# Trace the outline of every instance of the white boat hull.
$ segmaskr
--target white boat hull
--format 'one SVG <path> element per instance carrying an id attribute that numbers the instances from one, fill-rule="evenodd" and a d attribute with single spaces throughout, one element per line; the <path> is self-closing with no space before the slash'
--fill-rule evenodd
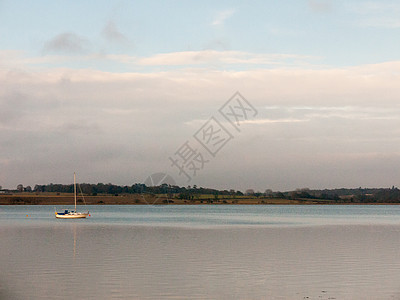
<path id="1" fill-rule="evenodd" d="M 88 215 L 88 213 L 74 213 L 64 214 L 60 214 L 56 213 L 56 218 L 65 219 L 71 219 L 86 218 Z"/>

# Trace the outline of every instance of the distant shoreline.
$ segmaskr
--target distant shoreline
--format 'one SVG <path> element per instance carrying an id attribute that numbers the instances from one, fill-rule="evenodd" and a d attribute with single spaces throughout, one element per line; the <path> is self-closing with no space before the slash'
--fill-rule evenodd
<path id="1" fill-rule="evenodd" d="M 217 198 L 212 195 L 202 195 L 195 199 L 189 200 L 173 198 L 168 198 L 164 195 L 134 194 L 126 194 L 121 195 L 104 195 L 77 197 L 78 205 L 169 205 L 397 205 L 398 203 L 356 202 L 341 201 L 314 199 L 293 199 L 273 198 L 248 196 L 234 197 L 225 196 Z M 24 194 L 14 194 L 10 195 L 0 195 L 0 205 L 51 205 L 55 206 L 64 205 L 74 205 L 74 200 L 73 195 L 69 194 L 56 195 Z"/>

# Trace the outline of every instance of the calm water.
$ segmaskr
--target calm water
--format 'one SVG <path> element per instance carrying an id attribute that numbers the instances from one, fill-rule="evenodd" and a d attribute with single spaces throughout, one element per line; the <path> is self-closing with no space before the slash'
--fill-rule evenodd
<path id="1" fill-rule="evenodd" d="M 400 299 L 400 206 L 88 206 L 92 216 L 85 220 L 59 220 L 54 218 L 54 208 L 47 206 L 0 206 L 0 299 L 364 299 Z"/>

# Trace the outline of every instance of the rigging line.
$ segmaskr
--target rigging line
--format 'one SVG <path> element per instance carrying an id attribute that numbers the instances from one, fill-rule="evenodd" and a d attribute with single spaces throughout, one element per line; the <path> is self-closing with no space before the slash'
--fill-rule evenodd
<path id="1" fill-rule="evenodd" d="M 80 185 L 78 182 L 78 185 L 81 195 L 83 199 L 84 204 L 86 207 L 86 202 Z"/>

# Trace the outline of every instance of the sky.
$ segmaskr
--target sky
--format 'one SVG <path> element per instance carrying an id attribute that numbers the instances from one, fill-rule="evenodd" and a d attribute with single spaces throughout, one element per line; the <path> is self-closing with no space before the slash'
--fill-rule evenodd
<path id="1" fill-rule="evenodd" d="M 190 0 L 152 1 L 20 1 L 0 0 L 0 186 L 13 189 L 19 184 L 29 185 L 72 182 L 73 172 L 77 172 L 78 182 L 129 185 L 158 180 L 157 173 L 169 175 L 177 184 L 225 189 L 264 191 L 268 189 L 286 191 L 298 188 L 387 187 L 400 185 L 400 1 L 325 0 L 251 1 L 194 1 Z"/>

